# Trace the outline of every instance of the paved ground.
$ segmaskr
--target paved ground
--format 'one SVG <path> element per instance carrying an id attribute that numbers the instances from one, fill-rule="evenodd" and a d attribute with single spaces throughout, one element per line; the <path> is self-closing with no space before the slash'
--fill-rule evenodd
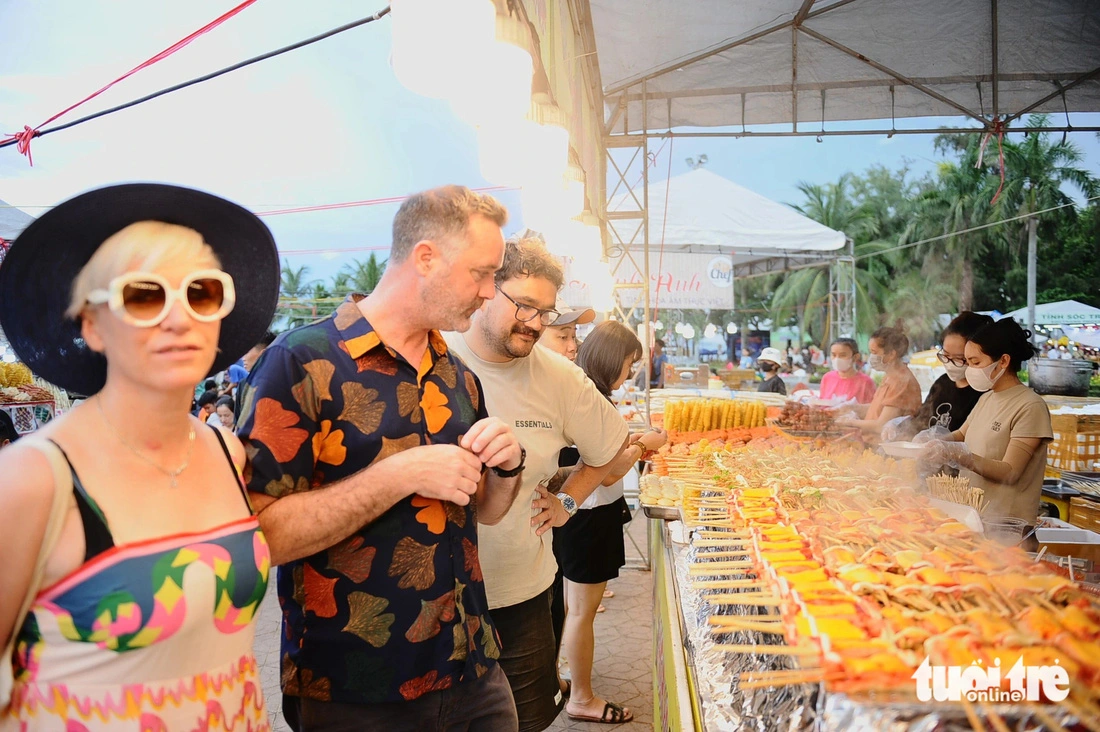
<path id="1" fill-rule="evenodd" d="M 653 714 L 652 683 L 652 574 L 636 567 L 639 563 L 639 555 L 628 540 L 627 545 L 628 566 L 609 586 L 617 595 L 605 602 L 608 611 L 598 615 L 595 626 L 596 642 L 593 684 L 599 695 L 630 708 L 635 716 L 635 723 L 628 728 L 652 727 Z M 279 630 L 281 616 L 275 591 L 275 584 L 272 580 L 257 621 L 255 652 L 260 665 L 265 694 L 273 728 L 277 732 L 289 731 L 280 712 L 281 696 L 279 689 Z M 550 730 L 590 730 L 609 729 L 606 725 L 575 722 L 562 713 Z M 629 529 L 640 547 L 646 548 L 645 517 L 638 511 Z"/>

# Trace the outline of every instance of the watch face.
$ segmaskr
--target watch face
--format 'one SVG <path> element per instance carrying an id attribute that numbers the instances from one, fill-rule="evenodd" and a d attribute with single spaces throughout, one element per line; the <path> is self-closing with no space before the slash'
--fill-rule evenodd
<path id="1" fill-rule="evenodd" d="M 567 512 L 572 515 L 575 511 L 577 506 L 575 500 L 570 495 L 563 493 L 557 495 L 558 496 L 564 507 Z"/>

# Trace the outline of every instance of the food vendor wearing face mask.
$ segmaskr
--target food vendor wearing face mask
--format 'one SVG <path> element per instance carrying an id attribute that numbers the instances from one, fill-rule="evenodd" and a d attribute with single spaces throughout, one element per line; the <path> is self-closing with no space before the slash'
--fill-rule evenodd
<path id="1" fill-rule="evenodd" d="M 830 345 L 830 362 L 831 370 L 822 377 L 820 393 L 820 399 L 842 399 L 856 402 L 860 404 L 867 404 L 872 401 L 876 388 L 873 380 L 856 369 L 856 360 L 859 355 L 858 345 L 853 338 L 839 338 Z"/>
<path id="2" fill-rule="evenodd" d="M 988 504 L 983 517 L 1015 517 L 1034 524 L 1038 510 L 1046 462 L 1047 445 L 1053 437 L 1049 409 L 1041 397 L 1020 381 L 1017 375 L 1022 363 L 1037 355 L 1028 333 L 1010 317 L 981 328 L 965 345 L 966 379 L 982 396 L 962 427 L 940 441 L 930 442 L 921 459 L 930 464 L 958 465 L 961 476 L 969 479 L 973 487 L 983 489 Z"/>
<path id="3" fill-rule="evenodd" d="M 916 415 L 911 418 L 899 418 L 887 423 L 882 432 L 882 441 L 909 440 L 923 432 L 923 436 L 915 440 L 919 442 L 960 429 L 977 403 L 981 393 L 972 388 L 966 380 L 967 361 L 965 355 L 965 345 L 970 338 L 985 326 L 994 322 L 991 317 L 968 311 L 961 313 L 948 324 L 942 335 L 942 347 L 936 356 L 947 372 L 933 383 L 927 397 Z"/>
<path id="4" fill-rule="evenodd" d="M 909 348 L 909 339 L 900 327 L 882 327 L 874 332 L 869 342 L 869 360 L 872 370 L 886 374 L 869 405 L 860 405 L 855 408 L 856 415 L 863 414 L 862 419 L 837 420 L 842 424 L 860 428 L 866 439 L 878 440 L 884 425 L 895 418 L 914 415 L 921 406 L 921 394 L 919 384 L 903 359 Z"/>

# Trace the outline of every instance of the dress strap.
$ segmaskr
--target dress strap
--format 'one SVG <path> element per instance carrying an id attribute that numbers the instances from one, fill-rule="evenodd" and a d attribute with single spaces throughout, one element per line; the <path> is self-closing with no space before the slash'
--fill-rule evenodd
<path id="1" fill-rule="evenodd" d="M 116 546 L 103 511 L 87 492 L 65 451 L 55 442 L 51 440 L 58 448 L 69 467 L 72 477 L 74 498 L 80 515 L 85 539 L 84 563 Z"/>
<path id="2" fill-rule="evenodd" d="M 237 469 L 223 437 L 219 429 L 212 425 L 208 425 L 213 431 L 222 449 L 242 496 L 246 506 L 251 514 L 253 510 L 246 491 L 243 481 L 238 474 Z"/>

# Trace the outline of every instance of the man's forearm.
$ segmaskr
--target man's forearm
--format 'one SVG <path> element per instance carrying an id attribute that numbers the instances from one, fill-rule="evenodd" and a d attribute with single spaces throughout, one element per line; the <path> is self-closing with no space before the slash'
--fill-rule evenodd
<path id="1" fill-rule="evenodd" d="M 559 490 L 568 494 L 574 499 L 578 506 L 584 502 L 602 483 L 605 477 L 609 475 L 613 462 L 598 467 L 590 466 L 582 462 L 578 464 Z"/>
<path id="2" fill-rule="evenodd" d="M 477 493 L 477 520 L 479 524 L 494 525 L 500 522 L 511 508 L 519 492 L 522 481 L 522 473 L 512 478 L 503 478 L 497 475 L 490 468 L 483 477 Z"/>
<path id="3" fill-rule="evenodd" d="M 328 549 L 379 517 L 408 494 L 408 489 L 392 481 L 380 480 L 372 483 L 370 490 L 363 490 L 363 482 L 370 479 L 368 469 L 328 486 L 311 491 L 292 494 L 272 501 L 259 510 L 258 519 L 270 549 L 273 565 L 280 565 Z M 254 502 L 262 505 L 265 498 L 255 497 Z"/>

